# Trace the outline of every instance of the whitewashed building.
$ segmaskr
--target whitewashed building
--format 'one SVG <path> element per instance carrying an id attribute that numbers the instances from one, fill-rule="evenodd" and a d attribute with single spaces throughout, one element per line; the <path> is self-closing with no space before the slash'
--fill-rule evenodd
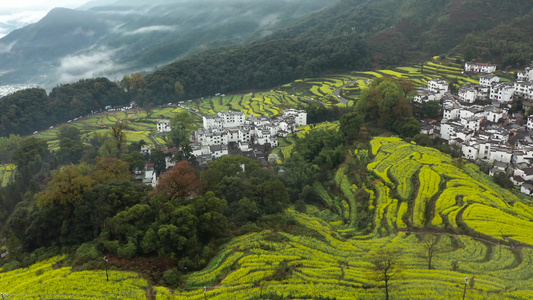
<path id="1" fill-rule="evenodd" d="M 246 118 L 243 112 L 221 112 L 211 116 L 207 116 L 203 118 L 203 129 L 197 130 L 194 134 L 193 154 L 196 156 L 202 156 L 202 161 L 208 161 L 212 159 L 216 159 L 229 153 L 228 146 L 231 143 L 235 143 L 238 148 L 244 152 L 249 151 L 253 148 L 252 144 L 257 145 L 263 145 L 268 144 L 272 147 L 278 147 L 278 136 L 285 136 L 296 131 L 298 126 L 307 125 L 307 113 L 302 110 L 287 109 L 281 116 L 273 118 L 265 116 L 250 116 Z"/>
<path id="2" fill-rule="evenodd" d="M 500 79 L 498 76 L 490 75 L 485 75 L 480 77 L 479 84 L 481 86 L 489 87 L 496 83 L 499 83 Z"/>
<path id="3" fill-rule="evenodd" d="M 507 116 L 507 112 L 502 109 L 497 108 L 493 107 L 487 107 L 485 110 L 486 114 L 485 115 L 485 119 L 491 122 L 496 123 L 501 119 L 502 119 Z"/>
<path id="4" fill-rule="evenodd" d="M 515 95 L 528 99 L 533 99 L 533 82 L 527 81 L 517 81 L 514 83 L 515 91 Z"/>
<path id="5" fill-rule="evenodd" d="M 294 119 L 296 126 L 302 126 L 307 124 L 307 112 L 303 110 L 289 109 L 288 109 L 284 111 L 283 116 L 286 117 L 294 117 Z"/>
<path id="6" fill-rule="evenodd" d="M 513 151 L 511 147 L 507 145 L 501 144 L 497 145 L 491 145 L 489 160 L 497 161 L 507 163 L 511 163 L 513 155 Z"/>
<path id="7" fill-rule="evenodd" d="M 215 115 L 209 116 L 203 116 L 203 125 L 204 129 L 216 129 L 231 128 L 240 126 L 244 125 L 245 119 L 245 114 L 242 112 L 238 112 L 229 111 L 225 112 L 220 112 Z"/>
<path id="8" fill-rule="evenodd" d="M 171 131 L 170 122 L 170 120 L 166 119 L 162 119 L 157 121 L 157 132 L 160 133 L 167 133 Z"/>
<path id="9" fill-rule="evenodd" d="M 496 71 L 496 65 L 485 63 L 476 63 L 468 62 L 466 63 L 465 64 L 465 69 L 464 67 L 465 72 L 484 73 L 490 74 Z"/>
<path id="10" fill-rule="evenodd" d="M 525 70 L 517 72 L 517 81 L 533 81 L 533 68 L 527 67 Z"/>
<path id="11" fill-rule="evenodd" d="M 467 87 L 463 87 L 459 89 L 458 94 L 460 101 L 467 103 L 474 103 L 477 99 L 477 91 L 474 87 L 468 86 Z"/>
<path id="12" fill-rule="evenodd" d="M 513 99 L 514 94 L 516 89 L 513 83 L 499 83 L 491 86 L 489 99 L 497 101 L 501 103 L 504 103 L 511 102 Z"/>
<path id="13" fill-rule="evenodd" d="M 528 116 L 527 121 L 527 126 L 528 130 L 533 130 L 533 115 L 529 115 L 531 116 Z"/>
<path id="14" fill-rule="evenodd" d="M 428 90 L 431 92 L 442 94 L 447 93 L 448 91 L 448 81 L 447 83 L 444 79 L 438 78 L 434 78 L 436 79 L 429 80 L 428 83 Z"/>

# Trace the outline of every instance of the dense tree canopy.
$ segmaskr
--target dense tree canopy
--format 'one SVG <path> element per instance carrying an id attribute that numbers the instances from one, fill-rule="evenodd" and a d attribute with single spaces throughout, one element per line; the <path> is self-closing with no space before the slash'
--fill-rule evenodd
<path id="1" fill-rule="evenodd" d="M 125 105 L 127 101 L 124 90 L 106 78 L 97 78 L 91 79 L 81 80 L 75 83 L 62 85 L 55 87 L 48 96 L 45 90 L 36 88 L 28 89 L 16 92 L 10 95 L 0 98 L 0 136 L 9 136 L 9 134 L 15 134 L 28 135 L 35 131 L 41 130 L 80 116 L 84 116 L 92 112 L 101 111 L 106 105 Z"/>
<path id="2" fill-rule="evenodd" d="M 420 125 L 413 117 L 413 110 L 410 102 L 406 99 L 405 95 L 411 92 L 405 88 L 410 86 L 402 83 L 396 79 L 383 77 L 373 81 L 369 88 L 363 91 L 354 108 L 354 112 L 362 117 L 364 121 L 372 123 L 376 125 L 396 132 L 402 135 L 411 137 L 419 133 L 420 129 Z"/>

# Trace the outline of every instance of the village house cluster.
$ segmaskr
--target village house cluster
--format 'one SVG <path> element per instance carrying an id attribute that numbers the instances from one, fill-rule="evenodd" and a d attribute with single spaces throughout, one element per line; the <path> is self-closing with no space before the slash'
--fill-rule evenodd
<path id="1" fill-rule="evenodd" d="M 512 183 L 520 187 L 522 192 L 529 195 L 533 195 L 533 138 L 529 131 L 533 129 L 533 115 L 526 119 L 522 113 L 509 114 L 509 109 L 513 100 L 518 97 L 523 98 L 524 110 L 533 105 L 533 80 L 533 69 L 529 68 L 517 73 L 517 79 L 513 82 L 501 82 L 499 77 L 488 74 L 496 70 L 495 65 L 475 63 L 465 63 L 465 72 L 476 73 L 486 73 L 480 77 L 479 85 L 470 84 L 459 89 L 457 96 L 448 92 L 448 83 L 442 79 L 434 79 L 428 82 L 428 88 L 420 90 L 414 100 L 420 103 L 433 100 L 442 102 L 443 110 L 443 118 L 440 123 L 422 124 L 423 133 L 437 135 L 461 151 L 462 157 L 471 160 L 479 160 L 492 163 L 493 167 L 489 174 L 493 175 L 497 172 L 504 172 L 510 175 Z M 490 101 L 489 105 L 473 105 L 477 100 Z"/>
<path id="2" fill-rule="evenodd" d="M 272 118 L 265 116 L 247 116 L 242 112 L 228 111 L 209 116 L 203 116 L 203 127 L 191 135 L 191 145 L 192 153 L 200 164 L 203 164 L 229 154 L 240 154 L 267 163 L 265 158 L 268 147 L 273 148 L 278 146 L 278 137 L 284 137 L 297 131 L 299 126 L 307 125 L 307 112 L 303 110 L 287 109 L 280 115 Z M 156 171 L 153 162 L 145 165 L 144 170 L 139 170 L 136 174 L 136 179 L 152 186 L 157 185 L 159 175 Z M 162 151 L 167 154 L 165 164 L 166 169 L 172 168 L 175 164 L 173 157 L 179 148 L 165 149 L 163 147 Z M 170 119 L 160 119 L 156 124 L 158 133 L 167 133 L 171 131 Z M 143 146 L 140 152 L 144 155 L 150 155 L 151 151 L 150 146 Z"/>
<path id="3" fill-rule="evenodd" d="M 272 118 L 265 116 L 256 116 L 250 115 L 247 119 L 243 112 L 236 112 L 230 111 L 224 112 L 220 112 L 215 115 L 203 117 L 203 128 L 193 133 L 191 146 L 194 154 L 201 163 L 207 162 L 225 155 L 230 154 L 230 148 L 236 149 L 244 153 L 254 150 L 254 145 L 267 146 L 273 148 L 278 146 L 278 137 L 286 137 L 287 135 L 296 131 L 298 126 L 307 125 L 307 113 L 302 110 L 287 109 L 282 115 Z"/>

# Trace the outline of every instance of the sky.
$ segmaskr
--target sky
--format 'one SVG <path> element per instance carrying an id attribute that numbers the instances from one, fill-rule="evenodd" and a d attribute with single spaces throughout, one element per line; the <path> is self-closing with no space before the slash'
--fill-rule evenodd
<path id="1" fill-rule="evenodd" d="M 52 9 L 56 7 L 76 8 L 90 1 L 88 0 L 1 0 L 0 7 L 0 38 L 6 35 L 13 30 L 38 21 L 48 13 Z"/>

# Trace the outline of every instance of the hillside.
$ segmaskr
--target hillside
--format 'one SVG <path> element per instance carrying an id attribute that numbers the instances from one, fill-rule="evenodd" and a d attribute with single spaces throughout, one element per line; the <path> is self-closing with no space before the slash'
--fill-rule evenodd
<path id="1" fill-rule="evenodd" d="M 399 1 L 389 0 L 370 1 L 360 0 L 345 0 L 272 35 L 271 39 L 308 37 L 319 35 L 339 35 L 354 32 L 365 37 L 376 59 L 375 63 L 386 64 L 406 63 L 404 61 L 414 61 L 453 50 L 461 52 L 465 43 L 465 38 L 469 35 L 476 37 L 481 42 L 489 39 L 528 42 L 532 30 L 519 24 L 526 24 L 532 13 L 533 3 L 527 0 L 509 1 L 435 0 L 428 1 L 410 0 Z M 510 40 L 485 34 L 500 26 L 518 33 Z M 496 59 L 495 55 L 487 55 L 486 59 Z M 512 53 L 508 48 L 502 51 Z M 469 60 L 477 57 L 470 57 Z"/>
<path id="2" fill-rule="evenodd" d="M 491 0 L 483 2 L 456 0 L 427 1 L 407 0 L 402 1 L 388 0 L 371 1 L 359 0 L 345 0 L 301 20 L 288 28 L 277 31 L 263 39 L 245 46 L 225 48 L 201 53 L 196 57 L 168 65 L 147 76 L 147 86 L 141 101 L 146 102 L 173 97 L 173 85 L 177 80 L 183 84 L 186 98 L 193 98 L 220 93 L 227 93 L 258 88 L 270 88 L 299 78 L 316 77 L 329 72 L 347 72 L 365 68 L 381 68 L 403 64 L 419 63 L 434 56 L 446 53 L 463 57 L 467 60 L 481 59 L 498 63 L 505 67 L 522 67 L 532 60 L 530 35 L 532 31 L 530 26 L 524 26 L 531 17 L 532 2 L 523 0 L 516 2 Z"/>
<path id="3" fill-rule="evenodd" d="M 317 1 L 285 1 L 281 0 L 256 2 L 248 0 L 214 1 L 210 0 L 194 1 L 161 1 L 119 2 L 83 7 L 77 10 L 58 8 L 52 10 L 40 21 L 15 31 L 0 39 L 0 59 L 4 62 L 0 70 L 0 84 L 34 83 L 52 87 L 59 83 L 68 83 L 79 79 L 100 76 L 121 78 L 123 74 L 134 72 L 149 70 L 204 50 L 225 45 L 244 44 L 261 38 L 279 29 L 287 27 L 299 18 L 334 4 L 339 0 Z"/>
<path id="4" fill-rule="evenodd" d="M 53 268 L 58 258 L 35 265 L 28 269 L 0 274 L 4 290 L 8 296 L 61 294 L 82 299 L 93 297 L 126 295 L 142 299 L 145 293 L 154 299 L 255 299 L 259 298 L 276 299 L 310 298 L 317 299 L 382 299 L 385 291 L 382 273 L 375 267 L 382 261 L 392 262 L 388 291 L 392 299 L 445 299 L 460 298 L 465 292 L 468 299 L 530 299 L 532 294 L 533 241 L 528 233 L 533 229 L 533 209 L 509 192 L 497 186 L 470 164 L 459 164 L 456 160 L 433 149 L 404 142 L 397 138 L 378 137 L 371 140 L 371 149 L 350 151 L 351 165 L 338 168 L 333 179 L 313 184 L 313 189 L 320 197 L 320 203 L 308 204 L 302 213 L 291 209 L 276 217 L 279 228 L 272 230 L 260 230 L 234 238 L 223 246 L 205 269 L 181 277 L 183 285 L 174 291 L 137 278 L 134 274 L 115 271 L 109 271 L 109 283 L 103 270 L 77 272 L 65 267 Z M 354 218 L 361 218 L 366 208 L 372 215 L 368 234 L 361 235 L 354 227 Z M 358 162 L 368 162 L 369 177 L 375 180 L 369 185 L 357 185 Z M 362 206 L 361 190 L 368 192 L 368 203 Z M 428 245 L 434 245 L 434 253 L 428 256 Z M 464 277 L 469 277 L 470 283 L 465 286 Z M 93 284 L 84 286 L 79 283 L 89 281 Z M 65 289 L 65 281 L 73 288 Z M 120 292 L 114 289 L 120 283 Z"/>

